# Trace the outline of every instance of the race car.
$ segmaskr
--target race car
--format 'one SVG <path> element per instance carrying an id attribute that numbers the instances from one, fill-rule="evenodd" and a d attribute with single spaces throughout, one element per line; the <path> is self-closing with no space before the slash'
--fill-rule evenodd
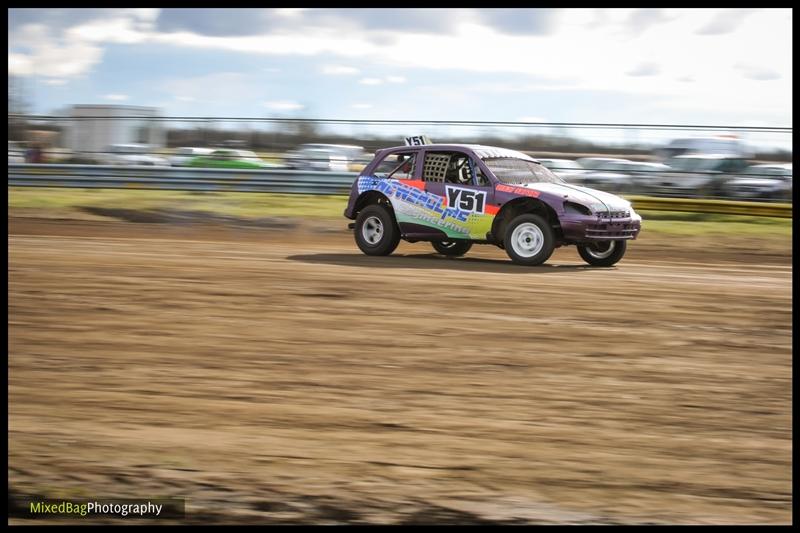
<path id="1" fill-rule="evenodd" d="M 433 144 L 424 136 L 406 137 L 406 145 L 378 150 L 375 156 L 354 181 L 344 216 L 355 221 L 347 226 L 354 231 L 355 242 L 363 253 L 373 256 L 390 255 L 402 239 L 409 242 L 428 241 L 438 253 L 453 257 L 463 256 L 474 244 L 492 244 L 504 249 L 514 263 L 533 266 L 546 262 L 557 247 L 575 244 L 582 259 L 590 265 L 609 266 L 616 264 L 625 254 L 628 240 L 636 239 L 641 229 L 641 219 L 627 200 L 605 192 L 567 184 L 533 158 L 521 152 L 497 147 L 462 144 Z"/>

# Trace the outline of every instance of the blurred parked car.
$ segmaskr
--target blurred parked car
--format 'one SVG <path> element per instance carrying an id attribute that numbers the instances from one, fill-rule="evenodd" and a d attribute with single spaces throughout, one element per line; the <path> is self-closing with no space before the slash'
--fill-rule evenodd
<path id="1" fill-rule="evenodd" d="M 258 169 L 279 168 L 279 165 L 267 162 L 258 157 L 254 152 L 245 150 L 223 149 L 219 149 L 213 151 L 207 155 L 201 155 L 190 160 L 187 166 L 193 167 L 214 168 L 245 169 Z"/>
<path id="2" fill-rule="evenodd" d="M 724 196 L 726 183 L 735 178 L 748 166 L 748 162 L 745 158 L 727 154 L 696 154 L 679 156 L 670 159 L 665 163 L 672 169 L 649 183 L 647 192 L 662 195 L 685 197 L 701 197 Z"/>
<path id="3" fill-rule="evenodd" d="M 115 144 L 110 146 L 96 159 L 100 164 L 113 165 L 133 165 L 156 166 L 170 166 L 169 162 L 166 158 L 154 155 L 151 155 L 152 147 L 144 144 Z"/>
<path id="4" fill-rule="evenodd" d="M 741 141 L 735 137 L 725 136 L 716 136 L 712 137 L 704 137 L 676 139 L 670 142 L 667 146 L 655 150 L 655 155 L 665 160 L 681 155 L 704 154 L 724 154 L 730 156 L 746 159 L 753 157 L 752 151 Z"/>
<path id="5" fill-rule="evenodd" d="M 665 173 L 670 171 L 671 167 L 663 163 L 643 162 L 631 162 L 625 171 L 631 178 L 631 191 L 636 192 L 643 192 L 648 190 L 653 182 L 661 177 Z"/>
<path id="6" fill-rule="evenodd" d="M 747 167 L 739 176 L 728 181 L 724 189 L 728 196 L 744 199 L 767 199 L 792 200 L 792 164 L 761 164 Z"/>
<path id="7" fill-rule="evenodd" d="M 73 156 L 73 151 L 67 148 L 51 147 L 45 149 L 43 154 L 44 162 L 47 163 L 55 163 L 66 164 Z"/>
<path id="8" fill-rule="evenodd" d="M 188 166 L 191 160 L 195 158 L 195 157 L 207 155 L 214 151 L 210 148 L 185 147 L 181 147 L 176 149 L 174 154 L 168 158 L 171 166 Z"/>
<path id="9" fill-rule="evenodd" d="M 559 177 L 568 183 L 574 184 L 578 184 L 582 183 L 582 175 L 588 172 L 577 161 L 566 159 L 537 159 L 541 164 L 553 172 Z"/>
<path id="10" fill-rule="evenodd" d="M 583 168 L 589 170 L 597 170 L 602 169 L 606 165 L 611 162 L 629 162 L 628 159 L 615 158 L 601 157 L 588 157 L 576 159 L 576 162 Z"/>
<path id="11" fill-rule="evenodd" d="M 622 159 L 614 159 L 610 158 L 602 160 L 598 159 L 591 164 L 596 168 L 580 176 L 583 185 L 591 187 L 600 187 L 610 191 L 631 193 L 644 191 L 652 181 L 671 169 L 666 164 L 633 161 Z"/>
<path id="12" fill-rule="evenodd" d="M 14 141 L 8 141 L 8 164 L 16 164 L 25 163 L 25 149 L 21 142 Z"/>
<path id="13" fill-rule="evenodd" d="M 359 171 L 369 161 L 369 157 L 361 146 L 311 143 L 302 145 L 296 150 L 288 152 L 285 157 L 285 162 L 288 168 L 296 170 L 332 171 L 340 172 Z"/>
<path id="14" fill-rule="evenodd" d="M 635 163 L 626 159 L 606 158 L 590 158 L 589 163 L 593 168 L 580 176 L 581 184 L 588 187 L 597 188 L 611 192 L 630 192 L 633 188 L 633 179 L 629 171 Z"/>

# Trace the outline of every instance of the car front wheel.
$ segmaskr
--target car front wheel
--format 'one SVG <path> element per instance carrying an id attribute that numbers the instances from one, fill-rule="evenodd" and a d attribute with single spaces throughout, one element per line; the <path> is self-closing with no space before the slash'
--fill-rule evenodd
<path id="1" fill-rule="evenodd" d="M 467 253 L 472 246 L 473 243 L 468 241 L 442 241 L 440 242 L 432 242 L 433 248 L 439 253 L 446 256 L 455 257 L 461 256 Z"/>
<path id="2" fill-rule="evenodd" d="M 395 223 L 392 215 L 386 207 L 378 204 L 366 206 L 357 216 L 355 227 L 355 240 L 361 251 L 367 255 L 380 256 L 391 254 L 399 244 L 400 238 L 400 233 Z"/>
<path id="3" fill-rule="evenodd" d="M 522 214 L 511 220 L 505 232 L 504 247 L 508 255 L 515 263 L 530 266 L 542 264 L 551 256 L 555 246 L 553 232 L 547 221 L 538 215 L 532 214 Z"/>
<path id="4" fill-rule="evenodd" d="M 578 252 L 582 259 L 592 266 L 610 267 L 622 259 L 626 251 L 627 241 L 623 240 L 618 240 L 614 241 L 606 241 L 582 245 L 578 245 Z"/>

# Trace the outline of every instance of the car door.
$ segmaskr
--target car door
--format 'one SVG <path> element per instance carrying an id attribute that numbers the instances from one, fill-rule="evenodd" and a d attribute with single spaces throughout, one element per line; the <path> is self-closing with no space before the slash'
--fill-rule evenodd
<path id="1" fill-rule="evenodd" d="M 441 205 L 441 199 L 432 195 L 427 195 L 424 191 L 424 183 L 420 180 L 422 152 L 417 148 L 410 148 L 388 152 L 370 171 L 368 188 L 373 188 L 388 196 L 402 235 L 410 239 L 426 239 L 439 234 L 430 222 L 437 207 Z"/>
<path id="2" fill-rule="evenodd" d="M 425 150 L 422 175 L 426 193 L 441 197 L 442 201 L 441 210 L 434 226 L 438 230 L 453 238 L 484 240 L 491 227 L 491 223 L 497 211 L 494 201 L 494 190 L 484 171 L 480 167 L 479 163 L 465 151 L 455 150 Z"/>

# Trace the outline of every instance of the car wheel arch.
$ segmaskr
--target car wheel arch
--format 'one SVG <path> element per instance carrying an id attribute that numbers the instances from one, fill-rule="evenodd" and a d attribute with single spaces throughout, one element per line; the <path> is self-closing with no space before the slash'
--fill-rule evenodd
<path id="1" fill-rule="evenodd" d="M 491 233 L 495 240 L 502 240 L 504 235 L 507 224 L 517 216 L 522 214 L 529 213 L 536 214 L 546 219 L 550 224 L 554 231 L 557 238 L 561 238 L 561 231 L 559 219 L 557 214 L 553 208 L 543 201 L 535 198 L 524 197 L 526 198 L 516 198 L 504 204 L 496 216 L 492 226 Z"/>
<path id="2" fill-rule="evenodd" d="M 371 190 L 370 191 L 366 191 L 359 195 L 354 205 L 353 214 L 354 218 L 357 217 L 358 213 L 366 207 L 373 204 L 385 205 L 390 212 L 396 224 L 396 219 L 393 206 L 388 197 L 379 191 Z"/>

